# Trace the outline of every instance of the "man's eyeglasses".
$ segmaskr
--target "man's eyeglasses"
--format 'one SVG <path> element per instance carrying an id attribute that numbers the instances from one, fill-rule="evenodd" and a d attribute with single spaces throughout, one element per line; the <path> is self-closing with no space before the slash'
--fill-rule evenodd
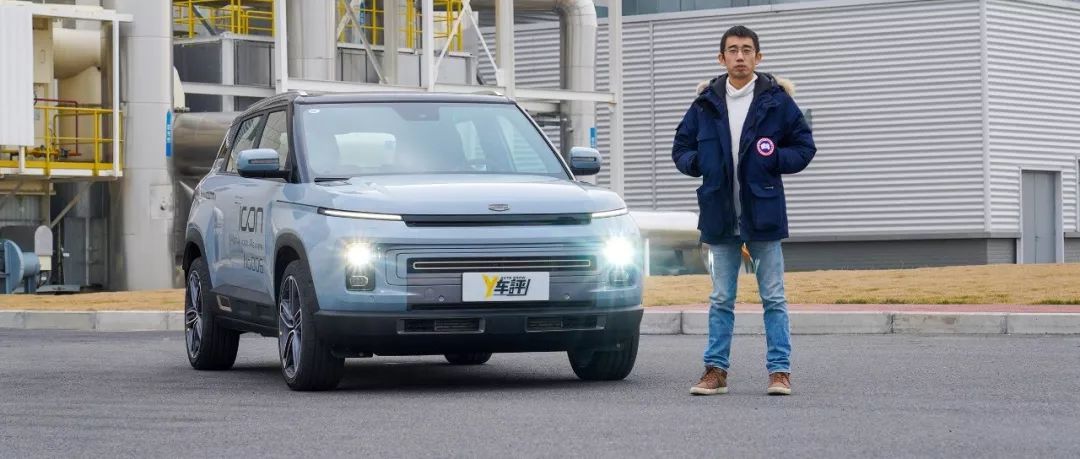
<path id="1" fill-rule="evenodd" d="M 749 46 L 739 47 L 732 46 L 725 49 L 725 52 L 727 55 L 734 56 L 741 54 L 749 56 L 753 56 L 756 52 L 755 48 Z"/>

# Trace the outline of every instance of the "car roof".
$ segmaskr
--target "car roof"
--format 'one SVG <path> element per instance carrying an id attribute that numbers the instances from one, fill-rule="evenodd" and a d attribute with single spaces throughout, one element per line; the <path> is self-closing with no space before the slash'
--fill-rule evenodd
<path id="1" fill-rule="evenodd" d="M 316 104 L 394 102 L 432 102 L 455 103 L 498 103 L 507 104 L 514 103 L 506 96 L 491 94 L 468 94 L 428 92 L 385 91 L 354 93 L 320 93 L 312 92 L 292 91 L 262 99 L 247 108 L 238 118 L 242 118 L 251 113 L 260 111 L 264 109 L 289 103 L 300 104 Z"/>

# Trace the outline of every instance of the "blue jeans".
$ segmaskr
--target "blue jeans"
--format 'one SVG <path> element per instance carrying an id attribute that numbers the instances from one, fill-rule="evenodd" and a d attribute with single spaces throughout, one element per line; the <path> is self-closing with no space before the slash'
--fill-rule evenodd
<path id="1" fill-rule="evenodd" d="M 766 367 L 769 372 L 790 372 L 790 355 L 791 351 L 789 322 L 783 282 L 784 264 L 780 241 L 757 241 L 746 243 L 752 258 L 757 262 L 756 276 L 764 309 L 764 323 L 767 344 Z M 734 309 L 739 271 L 742 264 L 741 243 L 710 244 L 713 291 L 710 297 L 708 344 L 704 354 L 704 364 L 726 370 L 729 366 L 729 357 L 735 318 Z"/>

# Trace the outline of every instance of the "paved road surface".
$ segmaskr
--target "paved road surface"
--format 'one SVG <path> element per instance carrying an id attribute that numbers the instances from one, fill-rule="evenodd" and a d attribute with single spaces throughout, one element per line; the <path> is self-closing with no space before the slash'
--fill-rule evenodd
<path id="1" fill-rule="evenodd" d="M 686 393 L 700 372 L 699 356 L 704 336 L 644 336 L 637 368 L 625 382 L 585 384 L 576 380 L 562 354 L 497 355 L 484 367 L 451 367 L 436 357 L 351 360 L 340 391 L 328 393 L 291 393 L 280 379 L 273 340 L 244 337 L 235 370 L 215 373 L 191 371 L 183 355 L 183 335 L 171 332 L 136 333 L 0 331 L 0 457 L 155 456 L 454 457 L 565 456 L 606 457 L 761 457 L 881 456 L 1080 457 L 1080 337 L 1043 337 L 795 336 L 795 397 L 764 396 L 763 337 L 736 337 L 730 395 L 694 398 Z"/>

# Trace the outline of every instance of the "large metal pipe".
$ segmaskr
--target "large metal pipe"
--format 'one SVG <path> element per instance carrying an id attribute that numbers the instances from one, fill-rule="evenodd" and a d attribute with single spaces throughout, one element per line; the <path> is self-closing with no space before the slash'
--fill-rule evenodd
<path id="1" fill-rule="evenodd" d="M 202 112 L 198 113 L 178 113 L 175 118 L 173 128 L 173 165 L 174 175 L 177 181 L 194 185 L 206 175 L 212 167 L 228 128 L 239 112 Z"/>
<path id="2" fill-rule="evenodd" d="M 563 88 L 578 91 L 595 91 L 596 46 L 598 26 L 594 3 L 590 0 L 562 0 L 556 2 L 561 19 L 560 24 L 560 72 Z M 590 146 L 592 140 L 591 129 L 595 127 L 596 105 L 590 102 L 572 101 L 562 103 L 562 112 L 564 119 L 561 128 L 561 150 L 566 157 L 573 146 Z"/>
<path id="3" fill-rule="evenodd" d="M 185 231 L 188 214 L 193 198 L 193 192 L 198 183 L 211 169 L 226 133 L 238 112 L 205 112 L 203 113 L 178 113 L 175 118 L 173 129 L 173 152 L 172 161 L 175 184 L 175 221 L 173 231 L 174 249 L 177 255 L 182 255 L 185 239 Z"/>
<path id="4" fill-rule="evenodd" d="M 520 11 L 556 11 L 560 17 L 560 79 L 562 89 L 578 91 L 595 91 L 596 48 L 598 25 L 594 0 L 515 0 L 513 4 L 514 9 Z M 596 112 L 595 103 L 574 101 L 561 103 L 561 111 L 564 118 L 560 134 L 562 154 L 567 155 L 573 146 L 589 146 L 592 139 L 590 131 L 595 126 Z M 471 4 L 478 8 L 493 8 L 496 0 L 474 0 Z"/>
<path id="5" fill-rule="evenodd" d="M 337 47 L 335 34 L 336 26 L 336 0 L 309 0 L 297 1 L 286 1 L 288 66 L 289 76 L 294 78 L 316 80 L 336 80 L 335 62 Z"/>
<path id="6" fill-rule="evenodd" d="M 52 29 L 54 58 L 54 75 L 56 79 L 66 79 L 77 75 L 89 67 L 97 67 L 101 65 L 101 30 L 84 30 L 68 29 L 56 27 Z"/>
<path id="7" fill-rule="evenodd" d="M 177 275 L 170 245 L 174 201 L 172 180 L 166 155 L 166 124 L 172 110 L 172 65 L 171 2 L 136 0 L 106 0 L 105 7 L 132 15 L 135 21 L 121 25 L 124 65 L 125 71 L 121 80 L 125 106 L 123 177 L 112 189 L 114 217 L 119 220 L 120 230 L 111 247 L 119 247 L 118 256 L 112 257 L 114 290 L 139 290 L 172 288 L 182 278 Z"/>

